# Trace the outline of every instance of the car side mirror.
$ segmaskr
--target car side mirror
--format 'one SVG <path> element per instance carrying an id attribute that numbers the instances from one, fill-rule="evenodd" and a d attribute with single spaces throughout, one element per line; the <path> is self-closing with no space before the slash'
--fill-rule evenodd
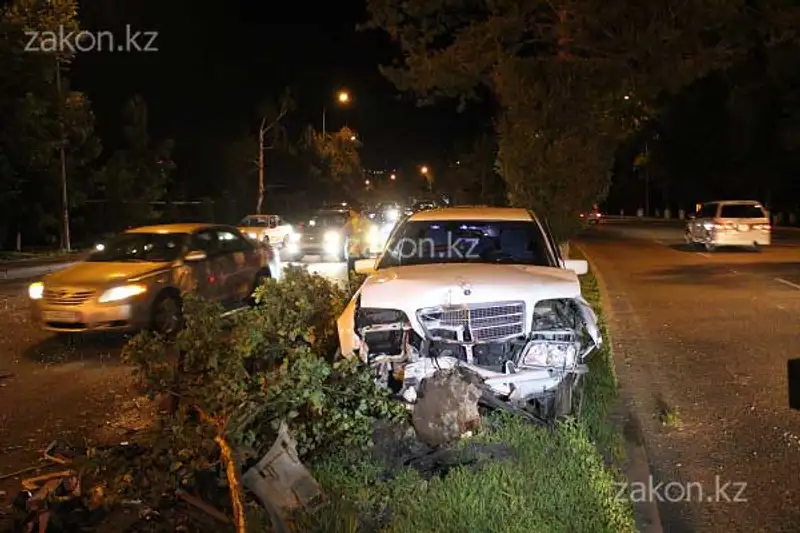
<path id="1" fill-rule="evenodd" d="M 355 260 L 354 269 L 358 274 L 363 274 L 367 275 L 375 272 L 376 268 L 376 259 L 361 259 L 356 261 Z"/>
<path id="2" fill-rule="evenodd" d="M 207 254 L 203 251 L 197 250 L 188 252 L 184 258 L 184 261 L 189 262 L 195 262 L 204 260 L 207 258 Z"/>
<path id="3" fill-rule="evenodd" d="M 587 274 L 589 269 L 587 260 L 564 260 L 564 268 L 574 271 L 579 276 Z"/>

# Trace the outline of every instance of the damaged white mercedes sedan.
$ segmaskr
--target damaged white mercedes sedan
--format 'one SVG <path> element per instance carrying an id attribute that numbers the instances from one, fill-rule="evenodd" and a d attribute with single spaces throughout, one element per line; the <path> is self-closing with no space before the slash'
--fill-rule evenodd
<path id="1" fill-rule="evenodd" d="M 545 222 L 526 209 L 486 207 L 454 207 L 419 212 L 409 217 L 394 230 L 380 258 L 357 261 L 356 271 L 369 275 L 338 320 L 341 353 L 345 357 L 358 357 L 375 368 L 378 380 L 413 405 L 421 382 L 440 370 L 461 367 L 494 398 L 548 420 L 573 412 L 574 394 L 587 370 L 586 359 L 602 342 L 594 312 L 581 295 L 578 275 L 588 272 L 586 261 L 564 260 Z"/>

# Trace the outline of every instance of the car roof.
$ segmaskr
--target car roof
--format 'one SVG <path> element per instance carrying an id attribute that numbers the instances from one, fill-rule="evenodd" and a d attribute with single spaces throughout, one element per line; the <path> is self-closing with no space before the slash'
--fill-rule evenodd
<path id="1" fill-rule="evenodd" d="M 494 207 L 484 206 L 457 206 L 452 207 L 432 209 L 415 213 L 409 217 L 409 221 L 432 221 L 465 220 L 504 221 L 524 221 L 528 222 L 535 219 L 531 212 L 523 208 Z"/>
<path id="2" fill-rule="evenodd" d="M 753 200 L 716 200 L 714 201 L 704 202 L 704 205 L 709 204 L 716 204 L 737 205 L 755 205 L 762 206 L 761 202 Z"/>
<path id="3" fill-rule="evenodd" d="M 127 233 L 149 233 L 172 234 L 184 234 L 192 233 L 199 230 L 210 228 L 222 228 L 227 226 L 209 223 L 177 223 L 175 224 L 168 224 L 145 226 L 129 229 L 124 232 Z"/>

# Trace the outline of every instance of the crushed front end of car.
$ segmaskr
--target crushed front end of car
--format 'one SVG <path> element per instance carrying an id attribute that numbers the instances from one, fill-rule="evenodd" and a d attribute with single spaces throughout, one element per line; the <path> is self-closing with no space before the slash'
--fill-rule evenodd
<path id="1" fill-rule="evenodd" d="M 419 309 L 412 318 L 403 310 L 363 307 L 358 295 L 353 302 L 352 324 L 344 324 L 353 334 L 350 355 L 356 355 L 374 368 L 378 382 L 391 389 L 410 404 L 415 403 L 421 383 L 438 371 L 457 367 L 473 375 L 489 394 L 516 409 L 522 408 L 542 419 L 549 420 L 572 413 L 576 405 L 575 391 L 580 389 L 582 376 L 587 372 L 587 359 L 602 343 L 595 313 L 582 297 L 538 300 L 530 311 L 523 300 L 435 306 Z"/>

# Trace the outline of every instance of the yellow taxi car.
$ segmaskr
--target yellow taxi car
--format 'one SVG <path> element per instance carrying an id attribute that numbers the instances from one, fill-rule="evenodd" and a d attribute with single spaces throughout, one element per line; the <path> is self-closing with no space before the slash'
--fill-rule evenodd
<path id="1" fill-rule="evenodd" d="M 67 333 L 104 330 L 127 331 L 149 328 L 165 334 L 175 333 L 182 325 L 181 299 L 187 292 L 194 292 L 207 299 L 227 304 L 247 301 L 254 289 L 266 278 L 280 276 L 281 269 L 278 257 L 270 247 L 250 240 L 232 226 L 192 223 L 149 226 L 131 229 L 102 244 L 84 261 L 50 274 L 28 287 L 33 319 L 46 330 Z"/>

